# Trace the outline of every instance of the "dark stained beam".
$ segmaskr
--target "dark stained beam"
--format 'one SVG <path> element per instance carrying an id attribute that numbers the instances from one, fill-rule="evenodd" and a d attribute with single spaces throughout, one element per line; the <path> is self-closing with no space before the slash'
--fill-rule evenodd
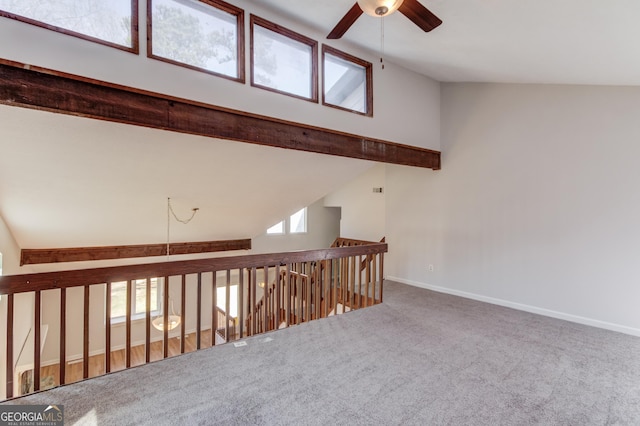
<path id="1" fill-rule="evenodd" d="M 204 271 L 219 271 L 248 268 L 261 268 L 267 265 L 281 265 L 335 259 L 353 256 L 365 256 L 388 252 L 388 246 L 385 242 L 365 245 L 290 252 L 275 253 L 222 257 L 203 259 L 142 264 L 86 269 L 18 275 L 6 275 L 0 276 L 0 294 L 7 295 L 28 291 L 47 290 L 80 286 L 89 283 L 93 284 L 128 280 L 132 277 L 155 277 L 202 273 Z"/>
<path id="2" fill-rule="evenodd" d="M 168 96 L 5 60 L 0 59 L 0 104 L 29 108 L 140 126 L 282 148 L 396 164 L 440 170 L 440 152 L 277 119 Z"/>
<path id="3" fill-rule="evenodd" d="M 21 249 L 21 265 L 84 261 L 116 259 L 162 256 L 167 256 L 167 244 L 151 244 L 147 245 L 134 245 L 91 247 L 43 249 Z M 239 240 L 230 240 L 199 242 L 171 243 L 169 247 L 169 255 L 204 253 L 237 250 L 246 250 L 251 249 L 251 239 L 241 239 Z"/>

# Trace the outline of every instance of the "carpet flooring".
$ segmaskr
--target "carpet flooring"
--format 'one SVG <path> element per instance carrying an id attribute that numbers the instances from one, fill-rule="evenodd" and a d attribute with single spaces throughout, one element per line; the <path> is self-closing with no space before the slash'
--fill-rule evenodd
<path id="1" fill-rule="evenodd" d="M 64 404 L 66 425 L 322 425 L 640 425 L 640 338 L 554 319 L 391 282 L 385 283 L 384 304 L 246 339 L 246 346 L 223 345 L 13 400 L 8 404 Z"/>

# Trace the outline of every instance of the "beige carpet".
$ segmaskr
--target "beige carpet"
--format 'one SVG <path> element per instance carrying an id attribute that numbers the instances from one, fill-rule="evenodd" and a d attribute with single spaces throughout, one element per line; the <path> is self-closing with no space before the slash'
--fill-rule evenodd
<path id="1" fill-rule="evenodd" d="M 385 304 L 247 339 L 247 346 L 224 345 L 10 401 L 14 404 L 64 404 L 66 424 L 133 425 L 233 424 L 242 425 L 321 425 L 636 425 L 640 424 L 640 338 L 574 324 L 395 283 L 385 284 Z"/>

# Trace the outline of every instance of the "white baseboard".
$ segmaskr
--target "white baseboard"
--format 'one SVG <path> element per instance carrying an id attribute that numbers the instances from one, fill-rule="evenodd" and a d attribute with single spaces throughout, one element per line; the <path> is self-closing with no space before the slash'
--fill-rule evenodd
<path id="1" fill-rule="evenodd" d="M 431 285 L 424 283 L 397 277 L 388 276 L 384 279 L 430 290 L 497 305 L 567 321 L 609 330 L 640 337 L 640 329 L 584 317 L 547 309 L 496 298 L 481 295 L 444 287 Z"/>

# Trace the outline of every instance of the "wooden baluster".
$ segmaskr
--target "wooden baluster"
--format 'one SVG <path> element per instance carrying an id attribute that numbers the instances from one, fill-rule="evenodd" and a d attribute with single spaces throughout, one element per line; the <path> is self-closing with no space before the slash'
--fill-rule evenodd
<path id="1" fill-rule="evenodd" d="M 34 322 L 34 370 L 33 379 L 34 391 L 36 392 L 40 390 L 40 381 L 41 347 L 41 291 L 35 291 Z"/>
<path id="2" fill-rule="evenodd" d="M 312 282 L 311 284 L 310 266 L 310 262 L 306 262 L 305 267 L 306 282 L 305 285 L 306 295 L 305 299 L 306 305 L 305 313 L 306 321 L 311 321 L 312 296 L 311 288 Z"/>
<path id="3" fill-rule="evenodd" d="M 299 324 L 305 320 L 303 311 L 304 289 L 304 281 L 302 277 L 302 271 L 303 267 L 301 263 L 297 264 L 297 269 L 298 273 L 296 275 L 296 302 L 297 307 L 296 312 L 297 319 L 296 323 Z"/>
<path id="4" fill-rule="evenodd" d="M 163 358 L 167 358 L 169 356 L 168 351 L 169 337 L 168 339 L 169 313 L 169 277 L 168 275 L 164 277 L 163 303 Z"/>
<path id="5" fill-rule="evenodd" d="M 371 278 L 372 284 L 372 293 L 371 305 L 374 305 L 376 302 L 376 292 L 377 270 L 377 256 L 373 255 L 372 256 L 372 271 L 371 275 L 372 279 Z"/>
<path id="6" fill-rule="evenodd" d="M 130 368 L 131 364 L 131 335 L 132 305 L 133 301 L 132 294 L 132 280 L 127 280 L 126 295 L 126 317 L 125 321 L 126 333 L 126 368 Z"/>
<path id="7" fill-rule="evenodd" d="M 355 281 L 356 266 L 357 262 L 355 257 L 351 256 L 350 259 L 350 269 L 349 292 L 349 307 L 352 311 L 354 308 L 354 299 L 356 282 Z"/>
<path id="8" fill-rule="evenodd" d="M 230 329 L 229 325 L 230 319 L 230 289 L 231 277 L 230 270 L 226 270 L 226 283 L 225 306 L 225 341 L 228 342 L 230 341 Z"/>
<path id="9" fill-rule="evenodd" d="M 379 277 L 380 282 L 379 293 L 379 303 L 383 303 L 383 287 L 384 275 L 383 271 L 384 267 L 384 255 L 383 253 L 379 253 L 380 260 Z"/>
<path id="10" fill-rule="evenodd" d="M 238 321 L 239 329 L 238 331 L 240 340 L 244 337 L 244 302 L 243 304 L 244 296 L 244 269 L 239 267 L 238 271 L 239 275 L 238 294 L 238 305 L 239 309 L 238 316 Z"/>
<path id="11" fill-rule="evenodd" d="M 272 315 L 273 321 L 273 329 L 277 330 L 280 325 L 280 318 L 282 315 L 280 311 L 280 293 L 281 295 L 280 287 L 281 283 L 280 282 L 280 265 L 275 265 L 275 273 L 274 278 L 276 287 L 273 290 L 273 317 Z"/>
<path id="12" fill-rule="evenodd" d="M 180 353 L 183 354 L 185 353 L 185 342 L 186 320 L 186 277 L 183 273 L 181 283 L 181 309 L 180 313 L 181 321 L 181 328 L 180 337 L 181 335 L 180 344 Z"/>
<path id="13" fill-rule="evenodd" d="M 215 346 L 216 336 L 218 326 L 217 321 L 218 316 L 217 311 L 217 271 L 213 271 L 212 276 L 212 306 L 211 329 L 211 346 Z"/>
<path id="14" fill-rule="evenodd" d="M 110 357 L 111 349 L 111 302 L 112 304 L 111 295 L 112 282 L 107 282 L 105 287 L 105 373 L 109 373 L 111 370 L 111 361 Z M 64 335 L 63 328 L 61 322 L 61 339 Z M 62 352 L 60 353 L 61 365 L 65 363 L 62 362 Z M 62 293 L 60 297 L 63 297 Z M 61 379 L 62 377 L 62 371 L 61 373 Z M 62 313 L 62 306 L 61 311 Z M 62 347 L 62 341 L 61 344 Z"/>
<path id="15" fill-rule="evenodd" d="M 292 307 L 292 303 L 291 274 L 291 264 L 288 263 L 286 266 L 284 282 L 285 287 L 285 295 L 286 299 L 285 304 L 285 324 L 287 328 L 290 326 L 291 313 Z"/>
<path id="16" fill-rule="evenodd" d="M 88 378 L 89 374 L 89 308 L 89 286 L 85 284 L 84 289 L 84 301 L 83 340 L 83 378 Z"/>
<path id="17" fill-rule="evenodd" d="M 362 255 L 359 255 L 358 258 L 357 270 L 358 272 L 358 280 L 357 303 L 357 307 L 358 309 L 362 307 L 362 267 L 361 269 L 362 261 Z"/>
<path id="18" fill-rule="evenodd" d="M 258 313 L 256 307 L 257 276 L 257 272 L 256 267 L 251 267 L 251 281 L 250 285 L 251 293 L 250 303 L 251 315 L 251 335 L 255 335 L 257 332 L 257 327 Z"/>
<path id="19" fill-rule="evenodd" d="M 197 350 L 201 350 L 201 343 L 202 321 L 201 317 L 202 313 L 202 273 L 197 273 L 197 303 L 196 310 L 197 308 L 196 329 L 196 346 Z"/>
<path id="20" fill-rule="evenodd" d="M 333 278 L 332 299 L 332 309 L 335 315 L 339 314 L 337 310 L 338 299 L 338 289 L 340 277 L 340 262 L 339 264 L 340 259 L 331 259 L 334 266 L 333 270 L 334 280 Z"/>
<path id="21" fill-rule="evenodd" d="M 281 300 L 282 295 L 281 286 L 280 265 L 275 265 L 275 278 L 276 282 L 275 293 L 275 308 L 274 325 L 275 323 L 274 329 L 278 329 L 281 322 L 281 309 L 282 305 Z"/>
<path id="22" fill-rule="evenodd" d="M 311 319 L 318 319 L 317 310 L 317 282 L 318 284 L 317 275 L 317 267 L 319 263 L 315 262 L 311 264 L 311 268 L 309 279 L 310 279 L 311 297 L 311 303 L 312 307 L 311 312 Z"/>
<path id="23" fill-rule="evenodd" d="M 349 258 L 345 257 L 340 259 L 341 267 L 341 278 L 340 283 L 339 302 L 342 306 L 341 313 L 345 313 L 348 302 L 347 298 L 348 296 L 349 274 Z"/>
<path id="24" fill-rule="evenodd" d="M 366 257 L 365 274 L 365 292 L 364 307 L 368 307 L 369 296 L 369 292 L 371 277 L 371 268 L 370 270 L 371 263 L 369 257 L 369 256 Z"/>
<path id="25" fill-rule="evenodd" d="M 66 314 L 66 288 L 62 287 L 60 290 L 60 316 L 59 321 L 60 321 L 59 358 L 59 384 L 62 385 L 66 383 Z M 108 321 L 107 324 L 111 324 Z"/>
<path id="26" fill-rule="evenodd" d="M 151 352 L 151 344 L 150 340 L 151 326 L 151 280 L 148 276 L 145 281 L 145 342 L 145 362 L 148 363 L 150 362 Z M 157 280 L 156 281 L 156 292 L 159 291 Z"/>
<path id="27" fill-rule="evenodd" d="M 13 353 L 14 317 L 14 294 L 7 294 L 7 324 L 6 339 L 7 337 L 6 346 L 6 375 L 5 379 L 6 383 L 6 398 L 13 398 L 14 359 Z"/>
<path id="28" fill-rule="evenodd" d="M 267 332 L 269 326 L 268 317 L 269 311 L 268 313 L 269 289 L 270 287 L 268 279 L 268 270 L 269 272 L 268 266 L 264 266 L 263 271 L 264 288 L 263 289 L 263 317 L 262 315 L 263 323 L 263 327 L 262 332 Z"/>
<path id="29" fill-rule="evenodd" d="M 324 285 L 323 283 L 322 302 L 323 308 L 322 317 L 325 318 L 327 317 L 329 312 L 328 307 L 329 309 L 329 303 L 328 296 L 331 289 L 331 260 L 327 260 L 325 262 Z"/>

